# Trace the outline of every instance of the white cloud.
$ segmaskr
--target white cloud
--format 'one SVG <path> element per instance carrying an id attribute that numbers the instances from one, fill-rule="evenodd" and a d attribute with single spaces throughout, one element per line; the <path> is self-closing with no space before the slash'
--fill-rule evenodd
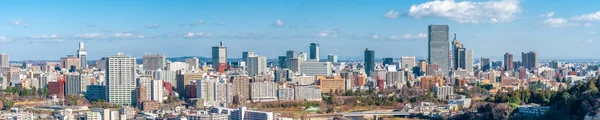
<path id="1" fill-rule="evenodd" d="M 596 32 L 595 31 L 592 31 L 588 32 L 588 34 L 596 34 Z"/>
<path id="2" fill-rule="evenodd" d="M 117 33 L 113 34 L 113 37 L 116 38 L 144 38 L 144 36 L 142 35 L 138 35 L 126 32 L 124 33 Z"/>
<path id="3" fill-rule="evenodd" d="M 540 15 L 541 17 L 552 18 L 553 17 L 555 13 L 554 12 L 550 12 L 545 14 Z"/>
<path id="4" fill-rule="evenodd" d="M 205 32 L 201 32 L 195 33 L 189 32 L 182 37 L 187 38 L 198 38 L 207 37 L 212 35 L 212 33 Z"/>
<path id="5" fill-rule="evenodd" d="M 202 20 L 199 20 L 201 21 L 194 22 L 188 25 L 192 26 L 201 25 L 206 23 Z"/>
<path id="6" fill-rule="evenodd" d="M 102 39 L 106 37 L 102 34 L 100 33 L 86 33 L 84 34 L 80 34 L 75 36 L 76 38 L 85 39 Z"/>
<path id="7" fill-rule="evenodd" d="M 462 23 L 480 23 L 489 22 L 493 23 L 500 22 L 509 22 L 513 20 L 517 17 L 516 14 L 521 12 L 520 4 L 519 0 L 505 0 L 477 2 L 471 1 L 466 1 L 456 2 L 453 0 L 445 0 L 441 1 L 432 1 L 416 5 L 412 5 L 409 11 L 409 15 L 417 19 L 425 17 L 436 17 L 445 18 Z"/>
<path id="8" fill-rule="evenodd" d="M 56 39 L 60 38 L 60 37 L 54 34 L 49 35 L 45 34 L 41 34 L 43 35 L 33 36 L 28 37 L 31 39 Z"/>
<path id="9" fill-rule="evenodd" d="M 159 24 L 150 24 L 152 25 L 147 25 L 146 28 L 159 28 Z"/>
<path id="10" fill-rule="evenodd" d="M 591 43 L 595 41 L 591 39 L 587 39 L 589 40 L 586 40 L 586 42 Z"/>
<path id="11" fill-rule="evenodd" d="M 12 40 L 5 36 L 0 36 L 0 44 L 6 44 L 12 41 Z"/>
<path id="12" fill-rule="evenodd" d="M 22 27 L 27 27 L 28 25 L 28 24 L 23 22 L 19 20 L 12 20 L 12 22 L 11 22 L 13 26 Z"/>
<path id="13" fill-rule="evenodd" d="M 322 38 L 337 37 L 338 35 L 338 33 L 334 30 L 335 31 L 325 30 L 323 31 L 322 31 L 316 34 L 318 35 L 315 36 Z"/>
<path id="14" fill-rule="evenodd" d="M 284 23 L 280 20 L 278 19 L 273 25 L 277 27 L 280 27 L 284 25 Z"/>
<path id="15" fill-rule="evenodd" d="M 600 11 L 596 11 L 598 12 L 586 14 L 578 16 L 573 17 L 572 19 L 575 20 L 591 21 L 600 21 Z"/>
<path id="16" fill-rule="evenodd" d="M 416 40 L 427 39 L 427 34 L 423 33 L 419 33 L 421 34 L 406 34 L 402 36 L 398 35 L 393 35 L 388 38 L 388 39 L 393 40 Z"/>
<path id="17" fill-rule="evenodd" d="M 30 43 L 61 43 L 65 41 L 64 39 L 42 39 L 40 40 L 32 40 L 28 42 Z"/>
<path id="18" fill-rule="evenodd" d="M 381 37 L 378 35 L 373 35 L 372 34 L 371 39 L 379 39 Z"/>
<path id="19" fill-rule="evenodd" d="M 399 12 L 392 10 L 390 10 L 390 11 L 384 14 L 383 16 L 387 18 L 394 19 L 398 17 Z"/>
<path id="20" fill-rule="evenodd" d="M 564 18 L 550 18 L 543 21 L 543 25 L 549 27 L 566 27 L 573 26 L 573 24 L 570 24 L 568 20 Z"/>

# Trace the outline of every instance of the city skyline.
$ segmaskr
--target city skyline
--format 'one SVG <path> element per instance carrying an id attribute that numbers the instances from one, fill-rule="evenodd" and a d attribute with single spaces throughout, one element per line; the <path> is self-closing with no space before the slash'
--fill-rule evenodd
<path id="1" fill-rule="evenodd" d="M 121 52 L 140 59 L 145 53 L 162 54 L 169 57 L 188 56 L 198 56 L 211 57 L 211 46 L 217 46 L 219 41 L 224 41 L 228 48 L 228 58 L 240 58 L 243 51 L 251 51 L 271 59 L 284 55 L 286 50 L 309 53 L 309 43 L 320 43 L 320 58 L 324 58 L 329 54 L 337 55 L 341 60 L 348 57 L 361 58 L 363 49 L 368 48 L 378 52 L 376 58 L 410 56 L 421 58 L 427 56 L 427 26 L 433 24 L 441 24 L 450 26 L 449 34 L 458 33 L 458 39 L 474 53 L 473 58 L 485 57 L 500 60 L 505 52 L 516 54 L 533 50 L 540 54 L 540 59 L 597 59 L 588 48 L 596 46 L 598 37 L 596 32 L 600 14 L 594 7 L 581 7 L 600 3 L 600 1 L 584 1 L 556 2 L 540 6 L 534 1 L 503 0 L 493 1 L 447 1 L 383 1 L 376 3 L 365 1 L 278 1 L 274 2 L 258 1 L 254 2 L 242 1 L 210 1 L 206 2 L 192 1 L 155 1 L 143 2 L 144 5 L 136 6 L 141 1 L 124 1 L 120 2 L 78 1 L 59 2 L 41 1 L 0 1 L 0 12 L 7 14 L 0 16 L 0 52 L 10 54 L 11 61 L 30 60 L 55 60 L 67 55 L 75 55 L 78 42 L 86 42 L 87 60 L 95 60 Z M 445 11 L 435 11 L 431 8 L 440 8 L 440 4 L 447 4 L 449 8 Z M 460 13 L 455 11 L 470 11 L 481 10 L 485 15 L 469 12 Z M 165 5 L 182 7 L 176 8 L 155 9 Z M 496 8 L 488 6 L 494 4 L 504 5 L 509 7 Z M 578 8 L 566 11 L 550 8 Z M 463 4 L 471 6 L 461 10 Z M 111 3 L 111 9 L 103 7 Z"/>

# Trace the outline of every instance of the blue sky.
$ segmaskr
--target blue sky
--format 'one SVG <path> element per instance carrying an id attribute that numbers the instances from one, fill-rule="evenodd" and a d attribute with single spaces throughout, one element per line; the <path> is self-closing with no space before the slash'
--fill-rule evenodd
<path id="1" fill-rule="evenodd" d="M 210 47 L 218 45 L 219 41 L 225 41 L 231 58 L 240 58 L 243 51 L 253 51 L 257 54 L 273 58 L 285 54 L 286 50 L 308 52 L 310 42 L 320 42 L 322 55 L 333 54 L 340 56 L 361 57 L 365 48 L 375 50 L 377 58 L 386 57 L 414 56 L 422 57 L 427 55 L 427 24 L 446 24 L 450 26 L 450 33 L 458 33 L 458 39 L 469 49 L 474 50 L 474 57 L 501 57 L 506 51 L 515 54 L 516 59 L 522 51 L 538 51 L 541 58 L 599 58 L 594 49 L 600 42 L 599 32 L 600 20 L 600 1 L 590 0 L 555 0 L 551 1 L 541 0 L 453 0 L 437 1 L 415 0 L 276 0 L 253 1 L 243 0 L 211 1 L 195 1 L 99 0 L 63 0 L 57 1 L 35 0 L 0 0 L 0 53 L 9 53 L 11 60 L 57 60 L 61 57 L 75 53 L 79 42 L 84 42 L 91 60 L 121 52 L 136 57 L 140 57 L 147 53 L 160 53 L 171 57 L 178 56 L 210 56 Z"/>

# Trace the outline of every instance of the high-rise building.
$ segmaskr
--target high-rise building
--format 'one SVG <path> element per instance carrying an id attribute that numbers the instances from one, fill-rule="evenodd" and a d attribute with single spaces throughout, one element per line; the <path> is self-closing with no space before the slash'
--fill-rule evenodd
<path id="1" fill-rule="evenodd" d="M 108 60 L 107 60 L 106 79 L 107 90 L 106 91 L 107 98 L 106 100 L 111 103 L 115 104 L 124 105 L 129 105 L 133 104 L 132 97 L 132 91 L 136 88 L 135 73 L 135 69 L 136 59 L 118 52 L 117 55 L 110 56 Z"/>
<path id="2" fill-rule="evenodd" d="M 320 51 L 320 47 L 319 43 L 310 43 L 310 59 L 313 60 L 319 61 L 320 59 L 319 60 Z"/>
<path id="3" fill-rule="evenodd" d="M 226 47 L 222 44 L 225 42 L 221 41 L 219 46 L 216 46 L 212 47 L 212 64 L 216 71 L 221 73 L 224 72 L 227 67 L 227 47 Z"/>
<path id="4" fill-rule="evenodd" d="M 296 52 L 291 50 L 287 50 L 289 51 L 286 51 L 286 57 L 284 65 L 285 67 L 283 68 L 288 68 L 290 67 L 289 62 L 291 59 L 297 59 L 298 57 Z"/>
<path id="5" fill-rule="evenodd" d="M 416 66 L 416 60 L 415 56 L 405 56 L 401 57 L 401 68 L 405 69 L 406 70 L 410 70 L 414 67 Z"/>
<path id="6" fill-rule="evenodd" d="M 79 74 L 73 73 L 66 76 L 65 89 L 65 94 L 68 96 L 79 96 L 81 93 L 81 80 Z"/>
<path id="7" fill-rule="evenodd" d="M 198 70 L 199 68 L 199 63 L 200 65 L 199 61 L 200 62 L 198 58 L 197 57 L 193 57 L 191 58 L 186 58 L 185 61 L 190 67 L 190 69 Z"/>
<path id="8" fill-rule="evenodd" d="M 4 53 L 1 53 L 0 56 L 0 73 L 6 73 L 2 70 L 5 68 L 9 68 L 10 67 L 9 65 L 9 61 L 8 54 Z"/>
<path id="9" fill-rule="evenodd" d="M 418 65 L 417 65 L 421 70 L 423 72 L 427 71 L 427 67 L 428 63 L 427 60 L 419 60 Z"/>
<path id="10" fill-rule="evenodd" d="M 239 101 L 244 101 L 248 99 L 249 99 L 250 93 L 249 87 L 250 87 L 249 77 L 244 75 L 236 75 L 238 76 L 234 76 L 230 77 L 229 82 L 232 83 L 232 87 L 233 91 L 231 95 L 236 96 L 237 94 Z"/>
<path id="11" fill-rule="evenodd" d="M 481 58 L 480 62 L 481 64 L 481 70 L 483 71 L 487 71 L 491 70 L 492 64 L 491 60 L 489 59 L 491 58 Z"/>
<path id="12" fill-rule="evenodd" d="M 448 33 L 449 29 L 448 25 L 429 25 L 428 32 L 428 60 L 429 64 L 437 64 L 441 66 L 442 74 L 443 75 L 447 75 L 450 68 L 450 64 L 449 59 L 450 59 L 449 52 L 449 38 Z"/>
<path id="13" fill-rule="evenodd" d="M 243 61 L 247 61 L 248 59 L 248 57 L 250 57 L 254 56 L 254 52 L 250 51 L 246 51 L 242 53 L 242 59 Z"/>
<path id="14" fill-rule="evenodd" d="M 394 64 L 394 58 L 383 58 L 382 60 L 382 64 L 383 66 L 392 65 Z"/>
<path id="15" fill-rule="evenodd" d="M 466 60 L 465 65 L 466 71 L 470 74 L 474 72 L 473 63 L 474 65 L 473 59 L 474 61 L 473 56 L 473 50 L 466 50 L 465 55 L 465 62 Z"/>
<path id="16" fill-rule="evenodd" d="M 148 98 L 149 100 L 159 102 L 157 103 L 162 103 L 163 101 L 164 94 L 163 84 L 163 80 L 151 80 L 150 82 L 150 86 L 148 86 L 150 89 L 150 91 L 148 91 L 150 95 Z"/>
<path id="17" fill-rule="evenodd" d="M 308 57 L 308 55 L 307 54 L 303 52 L 299 52 L 298 55 L 297 54 L 299 60 L 303 61 L 307 61 Z"/>
<path id="18" fill-rule="evenodd" d="M 365 48 L 364 55 L 364 68 L 365 72 L 369 78 L 371 76 L 371 72 L 375 69 L 375 60 L 374 62 L 375 56 L 375 52 L 373 50 L 369 50 L 368 47 L 366 50 Z"/>
<path id="19" fill-rule="evenodd" d="M 196 80 L 200 80 L 203 79 L 203 74 L 199 73 L 185 73 L 183 74 L 177 74 L 176 77 L 176 81 L 178 81 L 174 85 L 177 90 L 177 91 L 180 95 L 184 95 L 185 93 L 185 85 L 190 85 L 192 81 Z"/>
<path id="20" fill-rule="evenodd" d="M 433 88 L 433 92 L 434 92 L 438 99 L 446 99 L 449 95 L 453 95 L 454 94 L 453 87 L 451 86 L 442 86 L 438 84 L 436 84 Z"/>
<path id="21" fill-rule="evenodd" d="M 288 61 L 286 56 L 279 56 L 278 59 L 278 66 L 281 68 L 288 68 L 288 67 L 287 64 L 288 66 Z"/>
<path id="22" fill-rule="evenodd" d="M 79 44 L 79 49 L 77 51 L 77 56 L 80 60 L 80 67 L 84 69 L 87 69 L 88 68 L 87 61 L 87 52 L 84 48 L 84 44 L 85 43 L 81 42 Z"/>
<path id="23" fill-rule="evenodd" d="M 454 36 L 454 40 L 452 41 L 453 49 L 452 54 L 453 52 L 452 60 L 453 58 L 452 65 L 453 70 L 461 70 L 459 69 L 465 70 L 466 68 L 466 48 L 464 48 L 463 44 L 462 44 L 457 40 L 456 35 L 455 33 Z"/>
<path id="24" fill-rule="evenodd" d="M 96 60 L 96 68 L 99 70 L 103 71 L 105 70 L 107 66 L 106 67 L 106 62 L 108 59 L 108 57 L 103 57 L 99 60 Z"/>
<path id="25" fill-rule="evenodd" d="M 166 56 L 159 54 L 148 54 L 144 56 L 143 57 L 143 70 L 152 70 L 165 69 L 167 63 L 166 62 Z"/>
<path id="26" fill-rule="evenodd" d="M 248 57 L 248 62 L 247 60 L 248 68 L 248 75 L 251 77 L 258 75 L 266 74 L 264 73 L 267 72 L 267 67 L 266 58 L 263 56 L 251 56 L 253 57 Z"/>
<path id="27" fill-rule="evenodd" d="M 306 61 L 308 62 L 303 62 L 301 63 L 299 68 L 299 72 L 308 76 L 314 76 L 318 75 L 329 76 L 332 74 L 332 64 L 329 62 L 324 62 Z M 295 68 L 291 70 L 293 71 Z"/>
<path id="28" fill-rule="evenodd" d="M 513 60 L 513 54 L 507 53 L 505 53 L 504 56 L 504 70 L 507 71 L 514 71 Z"/>
<path id="29" fill-rule="evenodd" d="M 60 59 L 61 63 L 59 64 L 61 64 L 61 68 L 67 69 L 71 69 L 73 66 L 75 70 L 76 68 L 76 70 L 80 68 L 80 59 L 72 55 L 68 55 L 67 57 L 64 57 Z"/>
<path id="30" fill-rule="evenodd" d="M 250 83 L 250 98 L 253 102 L 256 101 L 272 101 L 277 99 L 277 87 L 278 85 L 274 82 L 262 81 L 264 82 L 256 82 Z"/>
<path id="31" fill-rule="evenodd" d="M 522 61 L 523 67 L 530 70 L 535 68 L 539 67 L 538 56 L 537 52 L 531 51 L 527 53 L 524 53 L 523 51 L 522 56 Z"/>
<path id="32" fill-rule="evenodd" d="M 329 54 L 328 57 L 328 62 L 335 63 L 339 62 L 338 61 L 337 55 Z"/>

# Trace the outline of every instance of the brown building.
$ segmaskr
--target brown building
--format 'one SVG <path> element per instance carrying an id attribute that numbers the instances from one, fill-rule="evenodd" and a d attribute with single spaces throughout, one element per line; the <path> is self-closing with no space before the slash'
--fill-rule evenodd
<path id="1" fill-rule="evenodd" d="M 155 101 L 144 101 L 141 103 L 141 107 L 140 110 L 145 111 L 150 111 L 159 109 L 159 103 Z"/>
<path id="2" fill-rule="evenodd" d="M 177 74 L 176 77 L 176 86 L 175 84 L 178 93 L 181 95 L 185 95 L 185 85 L 190 85 L 191 83 L 191 81 L 204 79 L 202 73 L 186 73 L 184 74 Z"/>
<path id="3" fill-rule="evenodd" d="M 137 105 L 138 109 L 142 109 L 142 102 L 144 102 L 148 100 L 147 97 L 148 97 L 147 94 L 148 91 L 147 90 L 145 87 L 146 86 L 140 85 L 140 87 L 137 87 L 135 90 L 135 95 L 136 107 Z"/>
<path id="4" fill-rule="evenodd" d="M 79 69 L 80 67 L 80 59 L 72 55 L 68 55 L 67 57 L 64 57 L 60 59 L 60 62 L 61 68 L 68 69 L 70 69 L 72 65 L 73 67 L 74 65 L 75 69 Z"/>
<path id="5" fill-rule="evenodd" d="M 440 86 L 444 85 L 443 82 L 444 84 L 442 77 L 438 76 L 432 77 L 434 76 L 426 76 L 421 78 L 421 87 L 422 89 L 431 90 L 433 86 L 435 86 L 436 83 L 440 85 Z"/>
<path id="6" fill-rule="evenodd" d="M 505 53 L 504 58 L 504 71 L 514 71 L 513 58 L 513 54 L 507 53 Z"/>
<path id="7" fill-rule="evenodd" d="M 339 77 L 330 77 L 320 76 L 316 76 L 317 81 L 321 87 L 321 92 L 323 93 L 327 93 L 331 91 L 336 91 L 345 92 L 345 81 L 343 78 Z"/>
<path id="8" fill-rule="evenodd" d="M 455 89 L 458 90 L 465 86 L 466 84 L 467 86 L 467 80 L 463 78 L 462 79 L 458 78 L 455 78 Z"/>
<path id="9" fill-rule="evenodd" d="M 233 96 L 238 95 L 239 100 L 242 101 L 249 99 L 250 90 L 250 81 L 249 77 L 244 75 L 239 75 L 241 76 L 232 76 L 230 79 L 230 83 L 232 83 L 233 94 L 232 94 Z"/>

